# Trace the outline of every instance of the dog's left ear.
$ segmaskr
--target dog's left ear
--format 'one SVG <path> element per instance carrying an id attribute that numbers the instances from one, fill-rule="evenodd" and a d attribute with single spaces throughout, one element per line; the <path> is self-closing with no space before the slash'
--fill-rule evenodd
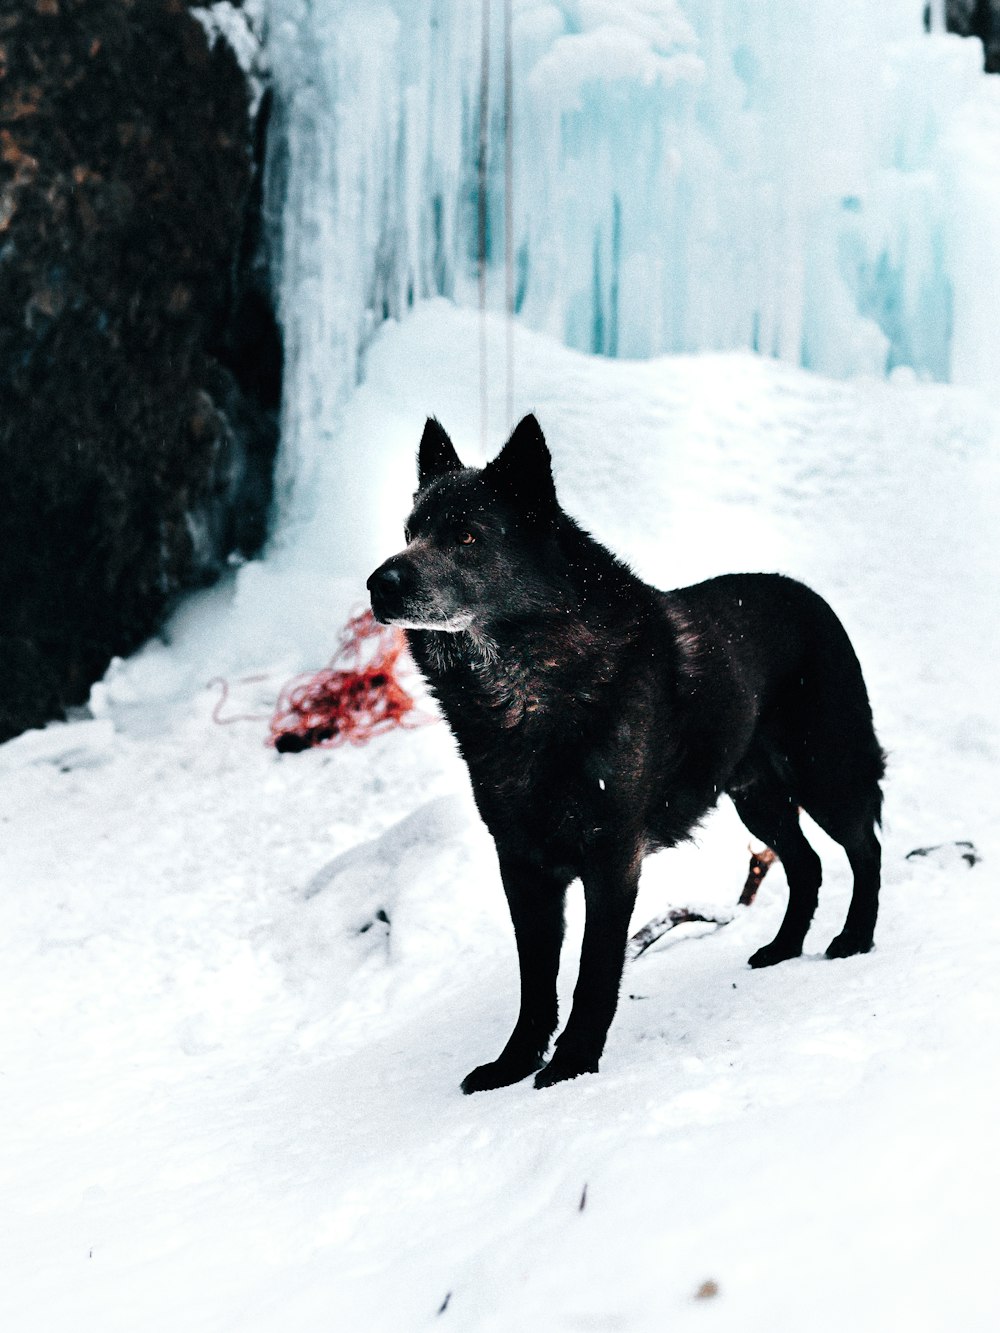
<path id="1" fill-rule="evenodd" d="M 529 518 L 542 519 L 551 515 L 557 506 L 551 467 L 551 457 L 540 426 L 534 415 L 530 414 L 522 419 L 499 454 L 484 470 L 483 477 L 515 504 L 517 508 Z"/>

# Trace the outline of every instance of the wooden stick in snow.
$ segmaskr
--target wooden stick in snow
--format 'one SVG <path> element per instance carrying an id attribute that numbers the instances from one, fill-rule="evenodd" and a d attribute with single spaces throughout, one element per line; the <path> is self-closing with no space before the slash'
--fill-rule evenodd
<path id="1" fill-rule="evenodd" d="M 667 932 L 682 924 L 693 922 L 702 922 L 713 924 L 718 928 L 730 923 L 735 913 L 726 909 L 710 910 L 696 910 L 689 908 L 672 908 L 666 914 L 651 921 L 632 936 L 628 943 L 626 951 L 626 960 L 631 961 L 638 957 Z"/>
<path id="2" fill-rule="evenodd" d="M 627 944 L 626 955 L 627 962 L 639 957 L 666 933 L 682 924 L 702 922 L 713 925 L 718 929 L 730 923 L 734 918 L 736 912 L 722 908 L 716 909 L 704 908 L 679 907 L 670 909 L 666 914 L 651 921 L 632 936 Z M 760 883 L 773 863 L 778 859 L 773 850 L 765 847 L 759 853 L 750 848 L 750 862 L 747 879 L 739 899 L 739 905 L 748 906 L 753 903 Z"/>
<path id="3" fill-rule="evenodd" d="M 750 851 L 750 861 L 747 879 L 739 899 L 739 905 L 748 906 L 753 903 L 761 882 L 772 864 L 778 859 L 776 853 L 768 847 L 764 847 L 760 852 Z"/>

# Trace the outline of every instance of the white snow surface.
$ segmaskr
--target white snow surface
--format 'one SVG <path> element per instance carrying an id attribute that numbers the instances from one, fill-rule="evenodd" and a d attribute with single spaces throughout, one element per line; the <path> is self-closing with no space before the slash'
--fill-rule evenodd
<path id="1" fill-rule="evenodd" d="M 630 966 L 600 1073 L 537 1093 L 529 1083 L 465 1098 L 458 1080 L 501 1048 L 516 1014 L 517 963 L 491 842 L 476 817 L 464 769 L 443 724 L 390 733 L 368 745 L 279 756 L 264 746 L 265 720 L 213 724 L 220 675 L 232 690 L 224 713 L 263 714 L 290 673 L 325 661 L 374 564 L 400 545 L 423 417 L 438 414 L 468 461 L 479 462 L 477 316 L 437 301 L 380 334 L 314 486 L 312 511 L 226 588 L 188 605 L 164 641 L 117 665 L 94 693 L 90 718 L 28 734 L 0 748 L 0 866 L 5 900 L 0 997 L 0 1327 L 6 1330 L 194 1331 L 563 1330 L 984 1330 L 998 1327 L 996 1070 L 1000 1044 L 997 596 L 1000 457 L 997 407 L 977 392 L 907 379 L 838 382 L 741 352 L 615 363 L 516 330 L 517 408 L 536 410 L 548 436 L 564 505 L 651 580 L 668 587 L 730 569 L 776 569 L 804 578 L 832 601 L 856 641 L 888 759 L 883 910 L 873 954 L 832 963 L 821 956 L 847 911 L 848 873 L 842 852 L 812 829 L 827 875 L 804 958 L 755 973 L 745 959 L 774 933 L 786 896 L 780 866 L 766 878 L 758 902 L 713 935 L 666 939 Z M 746 835 L 725 801 L 692 846 L 648 860 L 634 924 L 689 901 L 734 905 L 746 871 Z M 335 566 L 340 515 L 378 507 L 379 525 L 351 531 L 351 557 Z M 574 978 L 581 908 L 574 890 L 561 984 L 564 1014 Z M 503 364 L 504 329 L 488 324 L 493 365 Z M 972 839 L 983 859 L 971 868 L 951 842 Z"/>

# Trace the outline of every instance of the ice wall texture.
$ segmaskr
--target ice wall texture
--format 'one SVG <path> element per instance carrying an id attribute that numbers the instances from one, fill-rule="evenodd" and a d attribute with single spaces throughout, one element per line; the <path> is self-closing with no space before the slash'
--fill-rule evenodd
<path id="1" fill-rule="evenodd" d="M 933 32 L 925 34 L 922 0 L 512 0 L 514 303 L 521 319 L 576 348 L 625 357 L 743 347 L 840 376 L 911 366 L 919 375 L 976 384 L 991 382 L 1000 298 L 1000 83 L 981 73 L 982 46 L 943 33 L 943 6 L 932 4 Z M 481 90 L 481 5 L 470 0 L 269 0 L 269 48 L 279 96 L 269 181 L 270 208 L 280 226 L 280 289 L 287 358 L 286 467 L 296 475 L 336 425 L 338 405 L 359 377 L 366 342 L 377 323 L 436 293 L 466 304 L 477 300 L 477 183 Z M 487 131 L 489 305 L 504 308 L 504 4 L 492 0 Z"/>

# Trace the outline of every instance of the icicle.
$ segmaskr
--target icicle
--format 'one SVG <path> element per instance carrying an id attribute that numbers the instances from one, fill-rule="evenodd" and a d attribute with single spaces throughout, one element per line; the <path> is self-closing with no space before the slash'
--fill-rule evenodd
<path id="1" fill-rule="evenodd" d="M 488 214 L 488 186 L 487 173 L 489 149 L 489 96 L 490 46 L 490 0 L 481 0 L 481 42 L 479 108 L 479 132 L 477 166 L 477 276 L 480 322 L 480 414 L 482 451 L 485 456 L 488 450 L 488 339 L 486 318 L 487 302 Z"/>
<path id="2" fill-rule="evenodd" d="M 506 426 L 509 430 L 514 424 L 514 353 L 513 322 L 515 307 L 514 242 L 514 99 L 513 76 L 513 31 L 512 0 L 504 0 L 504 241 L 506 376 Z"/>
<path id="3" fill-rule="evenodd" d="M 277 241 L 276 266 L 286 357 L 282 484 L 302 497 L 332 436 L 341 403 L 364 372 L 365 351 L 381 323 L 434 294 L 525 322 L 580 348 L 629 357 L 747 346 L 834 374 L 881 373 L 904 364 L 927 376 L 990 383 L 986 326 L 997 306 L 996 175 L 1000 122 L 976 44 L 943 37 L 943 0 L 931 4 L 935 38 L 923 35 L 922 6 L 907 0 L 860 6 L 825 0 L 789 8 L 784 0 L 661 0 L 657 4 L 516 0 L 482 0 L 478 26 L 460 0 L 270 0 L 269 54 L 277 94 L 264 203 Z M 504 410 L 514 416 L 513 330 L 507 327 Z M 485 431 L 490 398 L 484 327 L 480 409 Z M 503 98 L 490 99 L 491 82 L 502 67 Z"/>

